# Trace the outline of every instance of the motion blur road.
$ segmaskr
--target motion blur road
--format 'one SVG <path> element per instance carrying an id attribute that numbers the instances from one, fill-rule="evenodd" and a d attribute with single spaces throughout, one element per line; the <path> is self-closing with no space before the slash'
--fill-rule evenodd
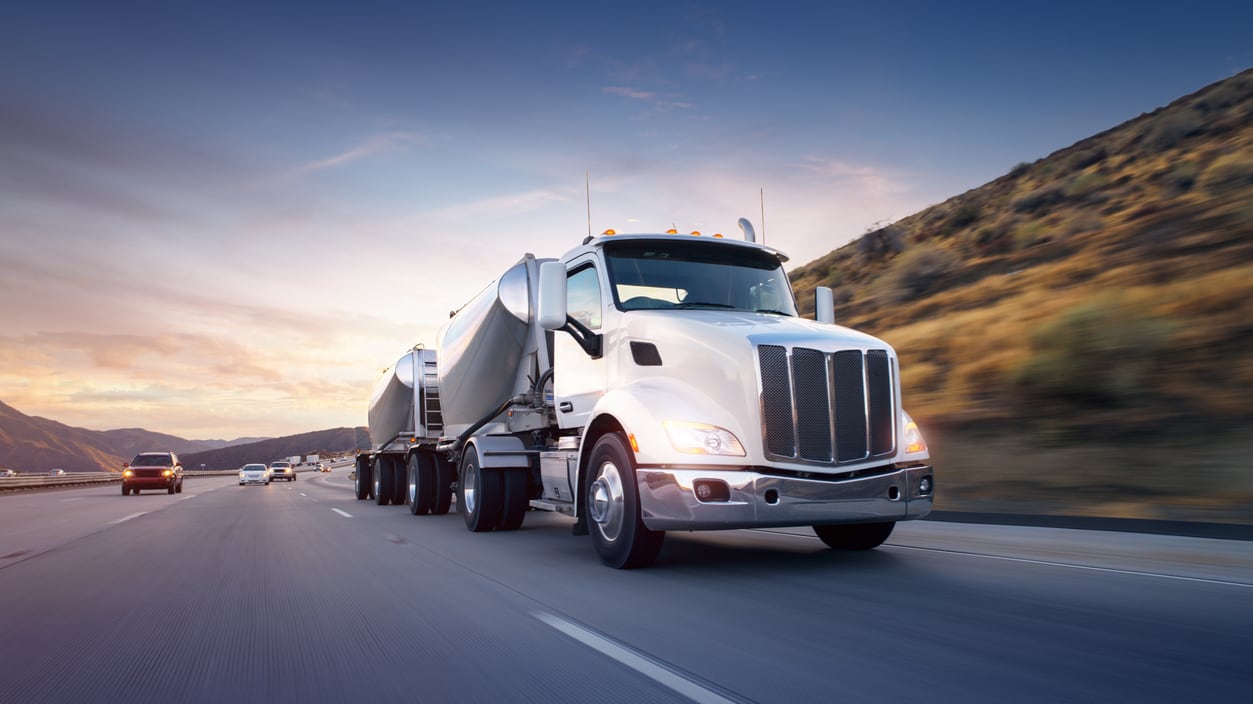
<path id="1" fill-rule="evenodd" d="M 923 521 L 899 525 L 886 546 L 867 554 L 830 552 L 806 529 L 670 535 L 655 567 L 621 572 L 601 566 L 587 537 L 572 537 L 568 518 L 533 511 L 517 533 L 470 534 L 459 515 L 413 517 L 406 509 L 353 500 L 346 467 L 329 474 L 301 474 L 297 483 L 239 487 L 231 476 L 188 479 L 184 494 L 123 497 L 115 485 L 0 496 L 0 702 L 716 702 L 1247 702 L 1253 687 L 1253 542 Z"/>

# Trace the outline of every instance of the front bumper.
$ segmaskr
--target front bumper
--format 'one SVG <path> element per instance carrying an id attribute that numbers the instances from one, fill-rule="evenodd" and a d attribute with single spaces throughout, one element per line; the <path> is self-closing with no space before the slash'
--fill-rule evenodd
<path id="1" fill-rule="evenodd" d="M 251 477 L 244 477 L 240 479 L 240 484 L 265 484 L 270 480 L 264 476 L 253 476 Z"/>
<path id="2" fill-rule="evenodd" d="M 131 477 L 123 479 L 123 484 L 128 487 L 142 490 L 161 489 L 167 489 L 176 485 L 176 478 L 172 477 Z"/>
<path id="3" fill-rule="evenodd" d="M 642 522 L 651 530 L 704 530 L 896 521 L 921 518 L 931 513 L 934 493 L 933 471 L 929 465 L 891 467 L 869 476 L 850 478 L 800 478 L 747 470 L 684 468 L 636 468 Z M 729 499 L 721 501 L 703 501 L 697 498 L 695 486 L 700 481 L 721 482 L 729 489 Z M 930 489 L 924 493 L 922 489 L 924 477 Z"/>

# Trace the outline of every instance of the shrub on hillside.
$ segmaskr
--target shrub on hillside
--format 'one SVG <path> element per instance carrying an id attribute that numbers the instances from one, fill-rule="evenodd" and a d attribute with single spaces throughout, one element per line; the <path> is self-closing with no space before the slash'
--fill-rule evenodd
<path id="1" fill-rule="evenodd" d="M 1017 370 L 1016 381 L 1028 405 L 1040 404 L 1055 409 L 1132 408 L 1150 402 L 1158 393 L 1154 374 L 1165 351 L 1167 339 L 1174 327 L 1168 321 L 1148 315 L 1112 297 L 1100 296 L 1065 310 L 1036 330 L 1030 338 L 1030 358 Z"/>
<path id="2" fill-rule="evenodd" d="M 952 254 L 934 244 L 923 244 L 912 247 L 894 261 L 891 268 L 881 279 L 880 292 L 890 302 L 901 303 L 916 299 L 931 291 L 938 282 L 956 270 L 958 265 Z"/>
<path id="3" fill-rule="evenodd" d="M 904 237 L 898 228 L 889 226 L 866 233 L 858 242 L 858 250 L 867 260 L 878 261 L 899 253 L 904 249 Z"/>
<path id="4" fill-rule="evenodd" d="M 1218 158 L 1206 169 L 1200 178 L 1201 185 L 1213 195 L 1223 195 L 1241 189 L 1253 188 L 1253 154 L 1246 151 L 1228 154 Z"/>
<path id="5" fill-rule="evenodd" d="M 1177 146 L 1183 139 L 1200 133 L 1204 130 L 1206 121 L 1204 115 L 1195 109 L 1178 106 L 1160 115 L 1151 123 L 1144 136 L 1147 143 L 1150 147 L 1163 151 Z"/>
<path id="6" fill-rule="evenodd" d="M 1061 186 L 1055 184 L 1051 184 L 1036 189 L 1014 200 L 1012 204 L 1014 210 L 1021 213 L 1038 214 L 1049 210 L 1054 206 L 1065 202 L 1066 197 Z"/>

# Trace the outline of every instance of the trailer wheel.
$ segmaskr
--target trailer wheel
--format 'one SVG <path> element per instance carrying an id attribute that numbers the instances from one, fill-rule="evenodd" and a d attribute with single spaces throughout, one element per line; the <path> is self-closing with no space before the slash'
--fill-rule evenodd
<path id="1" fill-rule="evenodd" d="M 452 487 L 456 477 L 455 467 L 441 456 L 437 454 L 432 456 L 434 465 L 434 498 L 431 513 L 435 515 L 444 515 L 448 513 L 451 507 L 453 491 Z"/>
<path id="2" fill-rule="evenodd" d="M 373 468 L 373 492 L 376 504 L 382 506 L 391 502 L 393 489 L 395 482 L 393 474 L 393 466 L 392 457 L 385 455 L 378 455 Z"/>
<path id="3" fill-rule="evenodd" d="M 518 529 L 521 525 L 529 506 L 528 481 L 529 472 L 524 469 L 501 470 L 503 493 L 501 511 L 498 523 L 498 529 L 509 531 Z"/>
<path id="4" fill-rule="evenodd" d="M 588 524 L 596 551 L 605 564 L 614 568 L 625 569 L 647 566 L 655 560 L 663 543 L 665 532 L 648 530 L 641 518 L 633 460 L 628 450 L 626 441 L 620 433 L 608 433 L 597 440 L 590 457 L 591 478 L 586 487 L 585 504 L 589 519 Z"/>
<path id="5" fill-rule="evenodd" d="M 434 500 L 435 482 L 435 473 L 429 459 L 424 459 L 418 452 L 409 456 L 407 467 L 407 501 L 412 515 L 424 515 L 429 513 Z"/>
<path id="6" fill-rule="evenodd" d="M 833 549 L 846 550 L 869 550 L 880 546 L 890 535 L 896 522 L 884 522 L 882 523 L 827 525 L 814 525 L 813 529 L 822 542 Z"/>
<path id="7" fill-rule="evenodd" d="M 458 491 L 458 504 L 468 529 L 474 532 L 492 531 L 496 526 L 500 516 L 503 490 L 500 473 L 494 470 L 482 468 L 477 449 L 471 447 L 463 454 Z"/>
<path id="8" fill-rule="evenodd" d="M 356 462 L 354 485 L 355 495 L 358 500 L 364 500 L 369 498 L 369 492 L 371 481 L 368 457 L 358 456 Z"/>
<path id="9" fill-rule="evenodd" d="M 392 461 L 392 476 L 393 480 L 392 501 L 393 505 L 404 505 L 408 497 L 408 477 L 406 461 L 400 457 L 394 457 Z"/>

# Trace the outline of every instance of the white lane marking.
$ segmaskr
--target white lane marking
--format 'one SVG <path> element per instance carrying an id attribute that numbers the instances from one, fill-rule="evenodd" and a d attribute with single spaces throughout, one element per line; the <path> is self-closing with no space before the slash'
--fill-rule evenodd
<path id="1" fill-rule="evenodd" d="M 307 494 L 303 492 L 302 492 L 299 494 L 303 497 L 307 497 Z"/>
<path id="2" fill-rule="evenodd" d="M 337 508 L 332 508 L 331 510 L 337 513 L 346 518 L 351 518 L 352 515 L 344 511 Z"/>
<path id="3" fill-rule="evenodd" d="M 81 500 L 86 497 L 77 497 L 73 498 L 69 498 L 63 499 L 60 501 L 65 502 L 69 502 Z"/>
<path id="4" fill-rule="evenodd" d="M 188 500 L 196 497 L 198 495 L 194 494 L 190 494 L 181 497 L 180 500 Z"/>
<path id="5" fill-rule="evenodd" d="M 1248 583 L 1214 579 L 1184 576 L 1124 569 L 1098 567 L 1051 561 L 992 555 L 952 550 L 901 545 L 897 544 L 886 544 L 885 547 L 934 552 L 978 558 L 1041 565 L 1091 571 L 1183 581 L 1249 588 L 1253 588 L 1253 583 Z"/>
<path id="6" fill-rule="evenodd" d="M 109 525 L 116 525 L 141 516 L 146 514 L 148 512 L 138 512 L 109 522 Z"/>
<path id="7" fill-rule="evenodd" d="M 588 646 L 672 690 L 700 704 L 734 704 L 732 700 L 722 696 L 676 673 L 628 647 L 614 642 L 605 637 L 576 624 L 551 614 L 539 611 L 531 613 L 534 617 L 570 637 Z"/>

